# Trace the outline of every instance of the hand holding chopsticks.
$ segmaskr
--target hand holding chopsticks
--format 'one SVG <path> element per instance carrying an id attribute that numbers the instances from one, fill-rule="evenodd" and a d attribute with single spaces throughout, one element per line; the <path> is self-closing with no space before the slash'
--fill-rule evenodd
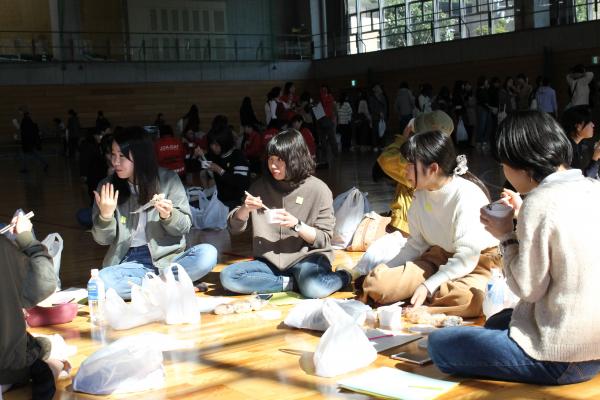
<path id="1" fill-rule="evenodd" d="M 31 230 L 31 222 L 29 221 L 34 215 L 33 211 L 31 211 L 26 214 L 21 216 L 16 216 L 10 224 L 1 229 L 0 230 L 0 234 L 4 234 L 14 229 L 20 222 L 22 223 L 26 221 L 25 225 L 21 231 Z"/>
<path id="2" fill-rule="evenodd" d="M 263 204 L 262 200 L 258 197 L 253 196 L 246 191 L 245 192 L 246 196 L 247 196 L 244 202 L 245 206 L 252 210 L 260 208 L 264 208 L 265 210 L 269 210 L 269 208 Z"/>

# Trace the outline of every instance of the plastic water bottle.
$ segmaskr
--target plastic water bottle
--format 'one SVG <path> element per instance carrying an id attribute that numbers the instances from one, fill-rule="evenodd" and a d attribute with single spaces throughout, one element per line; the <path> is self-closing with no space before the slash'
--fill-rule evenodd
<path id="1" fill-rule="evenodd" d="M 105 289 L 104 283 L 99 276 L 99 269 L 91 269 L 91 277 L 87 284 L 89 313 L 91 323 L 98 326 L 102 325 L 104 318 Z"/>

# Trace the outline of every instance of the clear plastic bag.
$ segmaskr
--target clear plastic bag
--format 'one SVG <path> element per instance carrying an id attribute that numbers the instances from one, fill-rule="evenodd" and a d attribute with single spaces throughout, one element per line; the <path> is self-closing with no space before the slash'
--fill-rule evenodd
<path id="1" fill-rule="evenodd" d="M 507 308 L 513 308 L 518 303 L 519 299 L 510 289 L 506 283 L 506 279 L 500 270 L 495 267 L 492 271 L 492 276 L 488 284 L 486 295 L 483 302 L 483 312 L 487 320 L 493 315 Z"/>
<path id="2" fill-rule="evenodd" d="M 323 313 L 330 326 L 321 338 L 313 356 L 316 375 L 324 377 L 332 377 L 352 371 L 370 365 L 377 357 L 377 351 L 354 319 L 347 314 L 333 299 L 326 299 L 323 306 Z"/>
<path id="3" fill-rule="evenodd" d="M 198 208 L 191 206 L 192 217 L 192 221 L 194 228 L 201 229 L 206 229 L 221 230 L 226 228 L 227 224 L 227 219 L 229 212 L 229 208 L 218 199 L 216 187 L 210 194 L 208 190 L 203 190 L 200 188 L 195 188 L 192 190 L 188 190 L 188 197 L 191 202 L 196 201 L 198 202 Z"/>
<path id="4" fill-rule="evenodd" d="M 168 324 L 184 324 L 182 323 L 196 324 L 200 323 L 200 313 L 192 281 L 182 266 L 175 263 L 164 269 L 164 273 L 166 286 L 165 291 L 166 295 L 164 299 L 165 303 L 165 322 Z M 177 280 L 173 273 L 173 268 L 177 269 Z"/>
<path id="5" fill-rule="evenodd" d="M 359 271 L 361 275 L 366 275 L 379 264 L 383 263 L 387 264 L 397 256 L 406 243 L 407 239 L 402 236 L 401 232 L 397 231 L 392 233 L 384 235 L 372 243 L 354 268 Z M 397 265 L 390 265 L 391 268 Z"/>
<path id="6" fill-rule="evenodd" d="M 370 212 L 371 208 L 370 204 L 366 198 L 367 194 L 363 193 L 358 189 L 354 187 L 353 188 L 339 195 L 334 199 L 333 204 L 336 220 L 332 240 L 332 246 L 335 248 L 344 249 L 348 247 L 357 228 L 366 213 Z"/>
<path id="7" fill-rule="evenodd" d="M 131 302 L 127 303 L 120 297 L 114 289 L 109 288 L 106 294 L 105 313 L 106 320 L 109 326 L 116 330 L 123 330 L 128 329 L 154 322 L 164 320 L 164 313 L 160 306 L 154 305 L 140 286 L 134 285 L 131 289 Z"/>
<path id="8" fill-rule="evenodd" d="M 147 335 L 143 334 L 122 338 L 99 350 L 83 361 L 73 381 L 73 387 L 75 391 L 99 395 L 104 395 L 137 392 L 162 388 L 165 384 L 165 376 L 163 366 L 163 355 L 157 345 L 155 335 Z"/>
<path id="9" fill-rule="evenodd" d="M 61 257 L 64 246 L 62 236 L 58 233 L 51 233 L 43 239 L 41 243 L 47 247 L 49 255 L 52 257 L 54 269 L 57 281 L 57 290 L 61 290 L 61 283 L 59 275 L 61 264 Z"/>
<path id="10" fill-rule="evenodd" d="M 330 325 L 324 314 L 324 310 L 325 299 L 308 299 L 301 302 L 291 309 L 284 321 L 284 323 L 288 326 L 300 329 L 306 329 L 318 331 L 324 331 L 328 329 Z M 327 299 L 327 301 L 334 302 L 350 317 L 359 325 L 364 325 L 367 316 L 367 313 L 371 311 L 370 307 L 359 301 L 355 300 Z"/>

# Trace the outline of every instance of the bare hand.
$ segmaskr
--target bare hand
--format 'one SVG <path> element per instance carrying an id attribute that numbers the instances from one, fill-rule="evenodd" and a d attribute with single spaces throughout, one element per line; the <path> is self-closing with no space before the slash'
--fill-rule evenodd
<path id="1" fill-rule="evenodd" d="M 600 141 L 599 141 L 595 143 L 592 158 L 595 162 L 596 161 L 600 160 Z"/>
<path id="2" fill-rule="evenodd" d="M 263 207 L 263 203 L 260 197 L 255 197 L 251 195 L 247 194 L 244 203 L 243 207 L 244 207 L 249 211 L 253 211 L 259 209 Z"/>
<path id="3" fill-rule="evenodd" d="M 278 210 L 278 214 L 280 226 L 291 228 L 298 224 L 299 223 L 299 219 L 294 216 L 284 209 L 279 211 Z"/>
<path id="4" fill-rule="evenodd" d="M 15 224 L 15 225 L 10 231 L 12 234 L 17 235 L 23 232 L 30 232 L 32 229 L 32 224 L 29 218 L 26 217 L 22 215 L 20 216 L 16 216 L 12 219 L 11 224 Z"/>
<path id="5" fill-rule="evenodd" d="M 96 191 L 94 191 L 95 200 L 100 212 L 100 214 L 104 219 L 108 219 L 112 218 L 117 206 L 118 196 L 119 192 L 114 190 L 114 186 L 109 183 L 102 185 L 100 190 L 100 194 Z"/>
<path id="6" fill-rule="evenodd" d="M 499 239 L 506 235 L 514 230 L 513 219 L 513 213 L 509 213 L 506 217 L 500 217 L 492 216 L 488 214 L 482 209 L 480 212 L 480 221 L 488 232 L 498 239 Z"/>
<path id="7" fill-rule="evenodd" d="M 420 306 L 424 303 L 428 296 L 429 292 L 426 286 L 422 284 L 417 287 L 410 301 L 413 306 L 416 307 Z"/>
<path id="8" fill-rule="evenodd" d="M 158 211 L 161 219 L 168 219 L 171 215 L 173 208 L 173 204 L 171 200 L 167 199 L 163 199 L 156 201 L 154 205 L 155 209 Z"/>
<path id="9" fill-rule="evenodd" d="M 221 175 L 224 173 L 224 169 L 220 167 L 220 166 L 213 162 L 209 164 L 208 169 L 219 175 Z"/>
<path id="10" fill-rule="evenodd" d="M 522 197 L 521 199 L 520 194 L 511 190 L 504 188 L 501 194 L 501 202 L 512 207 L 514 211 L 514 218 L 517 218 L 520 209 L 523 202 Z"/>
<path id="11" fill-rule="evenodd" d="M 193 156 L 195 158 L 199 158 L 203 156 L 204 156 L 205 152 L 203 151 L 201 147 L 200 148 L 199 146 L 194 149 Z"/>

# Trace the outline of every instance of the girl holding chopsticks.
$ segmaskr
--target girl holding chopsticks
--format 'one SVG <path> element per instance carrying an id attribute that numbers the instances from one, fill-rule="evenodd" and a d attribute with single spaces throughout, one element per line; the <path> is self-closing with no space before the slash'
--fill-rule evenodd
<path id="1" fill-rule="evenodd" d="M 235 235 L 246 230 L 251 219 L 253 234 L 253 250 L 254 260 L 235 263 L 225 268 L 220 275 L 222 285 L 228 290 L 238 293 L 270 293 L 293 290 L 309 298 L 323 298 L 342 288 L 350 282 L 351 276 L 347 271 L 332 271 L 333 251 L 331 245 L 331 238 L 335 222 L 332 193 L 324 182 L 313 176 L 315 165 L 301 133 L 294 129 L 289 129 L 274 136 L 267 145 L 267 166 L 270 173 L 262 177 L 251 186 L 243 204 L 230 212 L 228 220 L 229 231 Z"/>
<path id="2" fill-rule="evenodd" d="M 199 280 L 213 269 L 217 260 L 217 250 L 211 244 L 200 244 L 186 250 L 185 236 L 192 226 L 191 213 L 185 191 L 180 179 L 174 172 L 158 167 L 152 143 L 141 127 L 130 127 L 116 134 L 112 146 L 111 161 L 115 172 L 99 184 L 95 197 L 92 234 L 97 243 L 109 246 L 100 275 L 107 288 L 114 288 L 120 296 L 126 299 L 130 298 L 130 283 L 140 284 L 143 277 L 147 272 L 157 272 L 175 262 L 182 266 L 193 281 Z"/>

